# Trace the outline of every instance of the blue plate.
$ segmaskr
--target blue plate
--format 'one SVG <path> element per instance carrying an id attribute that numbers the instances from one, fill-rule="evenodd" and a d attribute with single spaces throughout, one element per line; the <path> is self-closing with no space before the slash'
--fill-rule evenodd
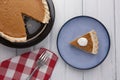
<path id="1" fill-rule="evenodd" d="M 93 68 L 97 66 L 103 62 L 107 56 L 110 48 L 110 39 L 109 34 L 107 30 L 103 24 L 99 21 L 91 17 L 85 16 L 79 16 L 74 18 L 73 18 L 66 22 L 60 30 L 58 35 L 57 42 L 57 47 L 60 55 L 66 63 L 70 64 L 69 65 L 78 69 L 89 69 Z M 97 33 L 97 34 L 99 42 L 99 47 L 98 54 L 94 55 L 86 53 L 70 45 L 69 43 L 76 38 L 77 38 L 86 33 L 94 29 Z"/>

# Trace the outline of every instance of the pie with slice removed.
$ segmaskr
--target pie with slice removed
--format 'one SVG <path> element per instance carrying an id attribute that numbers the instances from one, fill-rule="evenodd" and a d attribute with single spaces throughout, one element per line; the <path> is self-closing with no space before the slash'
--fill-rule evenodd
<path id="1" fill-rule="evenodd" d="M 84 51 L 88 53 L 95 54 L 99 53 L 98 52 L 98 38 L 95 30 L 91 30 L 91 31 L 76 39 L 69 43 L 71 44 L 71 45 Z"/>
<path id="2" fill-rule="evenodd" d="M 12 42 L 26 42 L 27 40 L 27 36 L 26 32 L 25 25 L 23 18 L 23 14 L 24 15 L 28 16 L 40 22 L 44 23 L 48 23 L 50 18 L 50 15 L 48 5 L 46 1 L 47 0 L 0 0 L 0 36 L 1 36 L 6 39 Z"/>

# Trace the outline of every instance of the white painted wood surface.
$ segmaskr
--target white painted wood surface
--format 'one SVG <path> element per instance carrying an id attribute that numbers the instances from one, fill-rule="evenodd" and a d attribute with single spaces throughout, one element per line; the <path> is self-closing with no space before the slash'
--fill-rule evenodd
<path id="1" fill-rule="evenodd" d="M 120 0 L 53 0 L 56 12 L 55 23 L 53 28 L 51 32 L 46 38 L 45 40 L 44 40 L 40 43 L 34 46 L 29 48 L 21 49 L 10 48 L 0 44 L 0 61 L 2 61 L 8 58 L 13 57 L 22 53 L 30 50 L 34 50 L 41 47 L 41 46 L 47 48 L 56 53 L 59 57 L 59 59 L 52 75 L 50 80 L 120 80 L 120 55 L 119 51 L 120 45 L 120 40 L 119 36 L 120 32 Z M 90 70 L 78 70 L 71 67 L 66 64 L 61 58 L 58 53 L 56 45 L 56 41 L 58 32 L 64 23 L 71 18 L 77 16 L 81 16 L 79 15 L 84 15 L 91 16 L 98 19 L 99 20 L 105 25 L 108 30 L 110 34 L 111 40 L 111 48 L 108 56 L 104 62 L 102 64 L 95 68 Z"/>

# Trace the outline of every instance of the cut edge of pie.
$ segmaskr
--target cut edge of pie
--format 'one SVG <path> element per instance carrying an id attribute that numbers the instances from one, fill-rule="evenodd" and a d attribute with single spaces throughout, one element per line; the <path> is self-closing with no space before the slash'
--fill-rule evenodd
<path id="1" fill-rule="evenodd" d="M 87 33 L 76 39 L 70 42 L 71 45 L 84 51 L 92 54 L 97 54 L 98 52 L 98 45 L 99 41 L 98 43 L 98 38 L 95 30 L 91 30 L 91 31 Z M 81 38 L 86 38 L 88 41 L 87 45 L 85 47 L 87 47 L 87 49 L 85 49 L 84 46 L 80 46 L 77 41 Z M 89 38 L 85 37 L 89 35 Z M 89 46 L 89 47 L 88 48 L 88 46 Z M 90 50 L 90 48 L 91 48 L 91 49 Z"/>

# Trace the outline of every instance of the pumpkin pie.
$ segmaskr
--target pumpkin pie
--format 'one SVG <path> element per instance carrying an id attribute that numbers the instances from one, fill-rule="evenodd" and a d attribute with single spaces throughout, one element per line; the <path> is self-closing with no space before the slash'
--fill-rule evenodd
<path id="1" fill-rule="evenodd" d="M 84 51 L 88 53 L 95 54 L 97 54 L 98 50 L 98 40 L 97 35 L 95 31 L 96 30 L 91 30 L 91 31 L 74 40 L 70 42 L 71 45 Z"/>
<path id="2" fill-rule="evenodd" d="M 50 18 L 50 15 L 48 5 L 46 1 L 47 0 L 0 0 L 0 36 L 1 36 L 6 39 L 12 42 L 26 42 L 27 40 L 27 36 L 25 26 L 25 24 L 23 20 L 23 15 L 29 16 L 30 17 L 40 22 L 44 23 L 48 23 Z"/>

